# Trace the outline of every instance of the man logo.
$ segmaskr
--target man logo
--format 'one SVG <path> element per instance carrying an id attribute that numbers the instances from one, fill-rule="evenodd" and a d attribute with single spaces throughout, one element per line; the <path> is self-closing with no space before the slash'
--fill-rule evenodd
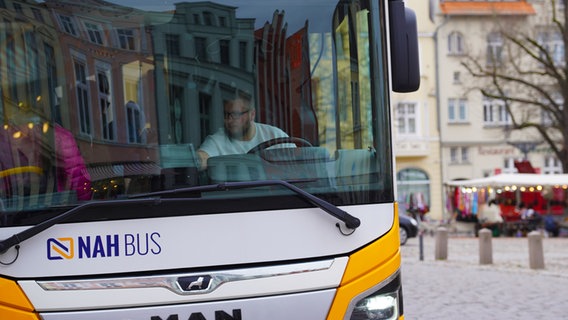
<path id="1" fill-rule="evenodd" d="M 67 237 L 65 238 L 49 238 L 47 242 L 47 256 L 49 260 L 55 260 L 72 259 L 74 256 L 74 239 Z"/>
<path id="2" fill-rule="evenodd" d="M 181 277 L 176 280 L 181 290 L 187 292 L 194 292 L 206 290 L 209 288 L 211 281 L 211 276 L 195 276 Z"/>

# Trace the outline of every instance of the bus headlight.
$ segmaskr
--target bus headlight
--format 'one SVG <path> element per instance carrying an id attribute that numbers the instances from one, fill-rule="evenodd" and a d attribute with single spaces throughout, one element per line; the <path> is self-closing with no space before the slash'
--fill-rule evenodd
<path id="1" fill-rule="evenodd" d="M 397 319 L 399 315 L 398 308 L 398 296 L 397 291 L 393 293 L 385 294 L 378 293 L 367 297 L 358 302 L 355 307 L 351 316 L 350 320 L 362 320 L 366 319 L 379 320 L 386 320 Z"/>
<path id="2" fill-rule="evenodd" d="M 349 306 L 346 314 L 344 320 L 387 320 L 398 319 L 403 313 L 402 289 L 401 282 L 400 273 L 397 272 L 377 285 L 365 291 L 354 297 Z"/>

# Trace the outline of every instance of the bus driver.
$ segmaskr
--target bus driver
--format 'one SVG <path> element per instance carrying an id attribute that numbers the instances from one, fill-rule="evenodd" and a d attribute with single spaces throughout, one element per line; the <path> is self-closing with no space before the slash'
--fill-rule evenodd
<path id="1" fill-rule="evenodd" d="M 197 152 L 202 170 L 206 168 L 207 158 L 221 155 L 240 154 L 244 154 L 256 146 L 261 143 L 275 138 L 288 137 L 287 133 L 276 127 L 254 122 L 255 114 L 255 109 L 253 104 L 249 98 L 239 95 L 236 99 L 224 102 L 224 127 L 219 129 L 216 133 L 208 136 L 201 145 Z"/>

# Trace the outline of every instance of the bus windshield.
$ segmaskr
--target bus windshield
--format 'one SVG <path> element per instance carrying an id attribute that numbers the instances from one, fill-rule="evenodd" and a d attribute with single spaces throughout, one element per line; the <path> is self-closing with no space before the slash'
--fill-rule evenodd
<path id="1" fill-rule="evenodd" d="M 165 1 L 28 0 L 24 1 L 1 1 L 0 37 L 5 45 L 0 50 L 1 117 L 3 127 L 0 132 L 0 227 L 34 223 L 60 208 L 69 208 L 85 202 L 124 199 L 162 191 L 230 182 L 282 180 L 336 205 L 359 205 L 393 201 L 392 152 L 389 109 L 384 1 L 355 0 L 325 1 L 226 0 L 170 3 Z M 202 193 L 201 212 L 222 212 L 252 209 L 217 204 L 246 198 L 253 209 L 311 206 L 294 200 L 295 194 L 276 185 L 243 190 Z"/>

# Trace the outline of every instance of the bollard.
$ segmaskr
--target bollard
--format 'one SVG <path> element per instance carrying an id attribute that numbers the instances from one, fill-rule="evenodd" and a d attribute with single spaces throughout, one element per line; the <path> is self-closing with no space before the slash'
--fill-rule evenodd
<path id="1" fill-rule="evenodd" d="M 435 238 L 435 259 L 438 260 L 447 260 L 448 254 L 448 231 L 447 229 L 443 227 L 439 227 L 436 231 Z"/>
<path id="2" fill-rule="evenodd" d="M 423 231 L 419 231 L 419 260 L 422 261 L 424 260 L 424 250 L 423 235 Z"/>
<path id="3" fill-rule="evenodd" d="M 493 263 L 492 254 L 492 231 L 486 228 L 482 228 L 478 233 L 479 239 L 479 260 L 481 265 L 491 264 Z"/>
<path id="4" fill-rule="evenodd" d="M 531 269 L 544 269 L 544 259 L 542 235 L 539 231 L 532 231 L 527 235 L 529 248 L 529 264 Z"/>

